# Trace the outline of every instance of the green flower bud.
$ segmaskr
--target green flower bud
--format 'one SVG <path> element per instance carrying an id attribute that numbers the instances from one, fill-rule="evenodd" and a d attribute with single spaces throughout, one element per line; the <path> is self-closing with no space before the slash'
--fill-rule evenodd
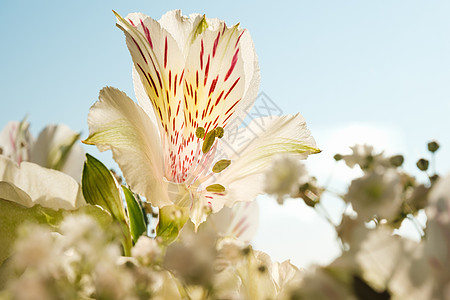
<path id="1" fill-rule="evenodd" d="M 437 151 L 439 149 L 440 145 L 435 141 L 432 141 L 428 143 L 428 150 L 433 153 Z"/>
<path id="2" fill-rule="evenodd" d="M 390 158 L 390 162 L 392 166 L 396 167 L 400 167 L 403 163 L 404 161 L 404 157 L 401 155 L 395 155 Z"/>
<path id="3" fill-rule="evenodd" d="M 335 161 L 339 161 L 343 159 L 343 156 L 340 154 L 335 154 L 334 157 Z"/>
<path id="4" fill-rule="evenodd" d="M 426 171 L 428 169 L 429 165 L 429 161 L 425 159 L 421 158 L 423 159 L 419 159 L 416 164 L 418 168 L 422 171 Z"/>

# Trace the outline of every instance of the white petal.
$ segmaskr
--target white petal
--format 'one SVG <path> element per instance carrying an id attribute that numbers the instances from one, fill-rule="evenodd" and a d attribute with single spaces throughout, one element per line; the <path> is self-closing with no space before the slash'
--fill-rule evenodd
<path id="1" fill-rule="evenodd" d="M 154 110 L 161 134 L 165 164 L 165 174 L 168 180 L 179 182 L 183 181 L 178 176 L 182 165 L 186 163 L 186 155 L 179 155 L 186 152 L 184 148 L 186 143 L 181 130 L 184 126 L 184 119 L 183 108 L 184 104 L 183 89 L 185 73 L 184 66 L 184 57 L 177 43 L 170 33 L 157 22 L 144 14 L 136 13 L 128 15 L 125 19 L 116 14 L 118 27 L 124 31 L 128 47 L 133 60 L 134 66 Z M 145 110 L 149 111 L 149 104 L 143 105 Z"/>
<path id="2" fill-rule="evenodd" d="M 162 131 L 169 135 L 174 134 L 175 129 L 180 128 L 182 120 L 180 111 L 183 99 L 182 88 L 184 73 L 184 58 L 176 42 L 169 32 L 160 26 L 158 22 L 147 16 L 141 13 L 134 13 L 128 15 L 125 19 L 116 14 L 118 27 L 122 29 L 126 36 L 127 45 L 133 60 L 134 66 L 139 75 L 143 86 L 154 109 L 156 117 L 160 120 Z M 173 124 L 175 119 L 175 127 Z"/>
<path id="3" fill-rule="evenodd" d="M 249 243 L 255 234 L 257 230 L 259 222 L 259 208 L 256 200 L 251 202 L 241 202 L 237 203 L 231 208 L 225 207 L 217 213 L 214 213 L 210 215 L 207 221 L 203 226 L 210 227 L 216 230 L 220 235 L 230 237 L 236 238 L 245 243 Z"/>
<path id="4" fill-rule="evenodd" d="M 71 147 L 67 156 L 64 160 L 64 162 L 58 170 L 59 170 L 71 176 L 79 182 L 81 182 L 81 175 L 85 158 L 85 152 L 78 142 L 72 145 L 74 139 L 78 140 L 79 134 L 63 124 L 57 125 L 49 125 L 41 131 L 31 150 L 29 161 L 40 165 L 47 168 L 53 168 L 54 162 L 55 159 L 59 159 L 61 154 L 60 152 L 66 147 Z"/>
<path id="5" fill-rule="evenodd" d="M 230 166 L 212 178 L 211 182 L 222 184 L 226 189 L 226 193 L 222 198 L 226 206 L 230 206 L 237 201 L 252 201 L 256 195 L 262 193 L 264 189 L 264 171 L 269 167 L 274 155 L 281 154 L 294 154 L 300 159 L 305 159 L 310 154 L 321 152 L 319 151 L 314 140 L 306 126 L 306 123 L 300 113 L 292 116 L 271 117 L 255 119 L 246 127 L 225 130 L 224 138 L 220 140 L 216 156 L 216 160 L 227 158 L 231 160 Z"/>
<path id="6" fill-rule="evenodd" d="M 162 16 L 160 20 L 158 21 L 162 28 L 166 29 L 170 33 L 177 43 L 179 48 L 183 53 L 186 58 L 187 54 L 185 50 L 188 47 L 189 42 L 190 44 L 189 38 L 192 38 L 192 34 L 193 28 L 195 28 L 201 20 L 202 16 L 198 14 L 192 14 L 188 17 L 182 15 L 181 10 L 174 10 L 168 12 Z"/>
<path id="7" fill-rule="evenodd" d="M 89 113 L 88 120 L 90 136 L 84 143 L 95 144 L 101 152 L 111 148 L 115 160 L 121 168 L 126 181 L 134 191 L 145 196 L 154 205 L 160 207 L 170 204 L 167 193 L 167 185 L 164 181 L 162 152 L 159 134 L 157 129 L 143 110 L 124 93 L 117 89 L 110 87 L 106 87 L 100 91 L 99 101 L 92 106 Z"/>
<path id="8" fill-rule="evenodd" d="M 154 108 L 142 82 L 138 72 L 137 71 L 134 65 L 133 64 L 132 72 L 132 76 L 135 94 L 139 105 L 145 112 L 149 117 L 150 120 L 154 123 L 155 127 L 159 128 L 158 127 L 158 122 L 155 113 Z"/>
<path id="9" fill-rule="evenodd" d="M 13 161 L 0 154 L 0 199 L 11 201 L 30 207 L 36 204 L 39 204 L 45 207 L 56 209 L 75 209 L 85 204 L 80 185 L 71 177 L 61 172 L 45 168 L 33 163 L 26 162 L 22 162 L 20 167 Z"/>
<path id="10" fill-rule="evenodd" d="M 191 133 L 198 127 L 203 127 L 207 132 L 217 127 L 225 127 L 233 119 L 233 115 L 237 108 L 248 103 L 241 103 L 251 83 L 258 85 L 252 81 L 256 71 L 254 69 L 256 56 L 248 32 L 235 26 L 228 28 L 224 22 L 220 22 L 214 26 L 210 26 L 201 32 L 189 48 L 189 53 L 186 61 L 185 74 L 186 83 L 184 87 L 184 93 L 187 99 L 185 109 L 186 131 Z M 251 97 L 247 97 L 245 101 L 249 101 Z M 205 19 L 204 23 L 210 21 Z"/>

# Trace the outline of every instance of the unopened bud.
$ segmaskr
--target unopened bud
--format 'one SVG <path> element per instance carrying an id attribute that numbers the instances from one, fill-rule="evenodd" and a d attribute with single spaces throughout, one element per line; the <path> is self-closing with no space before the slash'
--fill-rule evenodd
<path id="1" fill-rule="evenodd" d="M 418 168 L 422 171 L 426 171 L 427 170 L 429 165 L 429 161 L 425 159 L 421 158 L 423 159 L 419 159 L 416 164 Z"/>
<path id="2" fill-rule="evenodd" d="M 435 174 L 429 178 L 431 183 L 432 184 L 433 184 L 439 179 L 439 175 Z"/>
<path id="3" fill-rule="evenodd" d="M 404 157 L 401 155 L 395 155 L 390 158 L 390 162 L 392 166 L 396 167 L 400 167 L 403 163 L 404 161 Z"/>
<path id="4" fill-rule="evenodd" d="M 335 154 L 334 157 L 335 161 L 339 161 L 343 159 L 343 156 L 340 154 Z"/>
<path id="5" fill-rule="evenodd" d="M 435 152 L 439 149 L 440 145 L 435 141 L 430 141 L 432 142 L 429 142 L 427 146 L 428 146 L 428 150 L 433 153 Z"/>

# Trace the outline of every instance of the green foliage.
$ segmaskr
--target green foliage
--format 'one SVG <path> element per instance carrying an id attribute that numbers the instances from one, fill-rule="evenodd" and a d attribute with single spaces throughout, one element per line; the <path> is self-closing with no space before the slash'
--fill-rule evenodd
<path id="1" fill-rule="evenodd" d="M 113 176 L 109 170 L 98 160 L 89 154 L 85 154 L 87 158 L 83 168 L 82 185 L 82 191 L 87 203 L 94 205 L 98 205 L 110 213 L 113 218 L 119 222 L 123 233 L 123 239 L 122 243 L 124 248 L 125 255 L 129 256 L 132 245 L 130 230 L 125 217 L 125 212 L 120 193 Z"/>
<path id="2" fill-rule="evenodd" d="M 72 214 L 87 214 L 93 216 L 102 227 L 106 228 L 111 224 L 112 220 L 108 213 L 98 207 L 90 205 L 82 207 L 77 210 L 56 210 L 38 205 L 28 208 L 17 203 L 1 199 L 0 200 L 0 265 L 10 255 L 17 236 L 17 228 L 26 223 L 33 223 L 47 225 L 53 230 L 58 231 L 59 225 L 65 216 Z"/>
<path id="3" fill-rule="evenodd" d="M 142 234 L 146 232 L 146 225 L 144 215 L 141 207 L 131 191 L 127 187 L 121 186 L 124 192 L 125 198 L 127 205 L 127 209 L 129 221 L 130 231 L 134 244 Z"/>
<path id="4" fill-rule="evenodd" d="M 167 245 L 173 242 L 178 236 L 179 232 L 189 218 L 189 208 L 173 205 L 171 206 L 167 206 L 160 208 L 159 213 L 159 222 L 157 228 L 157 236 L 162 238 L 163 242 Z"/>

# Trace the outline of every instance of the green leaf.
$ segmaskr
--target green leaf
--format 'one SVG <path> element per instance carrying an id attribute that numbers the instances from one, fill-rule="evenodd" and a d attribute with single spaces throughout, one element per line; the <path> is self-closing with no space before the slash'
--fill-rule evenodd
<path id="1" fill-rule="evenodd" d="M 125 216 L 123 203 L 120 197 L 120 194 L 112 174 L 99 160 L 88 154 L 85 154 L 87 158 L 83 168 L 82 189 L 85 199 L 89 204 L 98 205 L 108 211 L 116 219 L 120 221 L 125 221 Z"/>
<path id="2" fill-rule="evenodd" d="M 146 225 L 143 212 L 140 205 L 135 198 L 132 192 L 126 187 L 122 185 L 122 189 L 123 189 L 127 206 L 128 217 L 129 221 L 131 235 L 135 244 L 138 239 L 142 234 L 146 232 Z"/>
<path id="3" fill-rule="evenodd" d="M 110 225 L 112 221 L 111 216 L 106 212 L 100 208 L 95 206 L 89 205 L 84 206 L 76 210 L 56 210 L 38 205 L 29 208 L 11 201 L 0 199 L 0 266 L 3 262 L 3 261 L 11 255 L 12 249 L 17 236 L 17 228 L 26 223 L 31 223 L 47 225 L 53 230 L 57 231 L 61 222 L 65 216 L 73 214 L 87 214 L 94 217 L 101 227 L 107 229 Z"/>
<path id="4" fill-rule="evenodd" d="M 159 222 L 156 229 L 158 236 L 162 238 L 164 243 L 167 245 L 175 241 L 178 236 L 179 232 L 187 221 L 189 217 L 189 207 L 181 207 L 174 205 L 169 206 L 165 206 L 159 209 Z"/>
<path id="5" fill-rule="evenodd" d="M 126 256 L 130 255 L 132 244 L 130 230 L 125 217 L 125 213 L 123 203 L 117 186 L 113 176 L 109 170 L 98 160 L 89 154 L 85 154 L 87 158 L 83 168 L 82 185 L 83 194 L 86 200 L 89 204 L 98 205 L 103 208 L 111 214 L 113 218 L 119 222 L 123 233 L 123 238 L 122 242 Z"/>

